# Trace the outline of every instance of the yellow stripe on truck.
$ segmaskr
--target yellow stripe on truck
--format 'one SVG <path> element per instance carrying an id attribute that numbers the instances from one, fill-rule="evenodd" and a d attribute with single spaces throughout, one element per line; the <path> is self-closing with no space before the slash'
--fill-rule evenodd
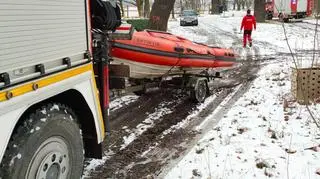
<path id="1" fill-rule="evenodd" d="M 92 64 L 87 64 L 89 65 L 85 65 L 72 69 L 62 72 L 56 74 L 25 84 L 15 87 L 12 88 L 2 92 L 0 92 L 0 102 L 4 101 L 9 100 L 8 96 L 11 92 L 12 97 L 16 97 L 24 94 L 30 92 L 35 91 L 36 89 L 48 86 L 52 84 L 56 83 L 68 78 L 73 77 L 82 73 L 92 70 Z M 35 90 L 33 86 L 38 86 Z"/>
<path id="2" fill-rule="evenodd" d="M 0 102 L 2 102 L 10 99 L 36 90 L 53 84 L 72 77 L 76 76 L 85 72 L 90 71 L 92 72 L 93 84 L 94 91 L 95 95 L 95 100 L 97 108 L 100 127 L 102 138 L 104 138 L 104 124 L 102 115 L 101 111 L 100 102 L 99 98 L 97 94 L 97 89 L 94 76 L 93 70 L 93 66 L 90 62 L 90 64 L 85 65 L 72 69 L 55 74 L 30 82 L 21 85 L 10 89 L 6 90 L 0 92 Z"/>
<path id="3" fill-rule="evenodd" d="M 96 92 L 94 92 L 96 100 L 95 101 L 99 104 L 97 105 L 99 109 L 97 109 L 99 117 L 100 120 L 99 120 L 101 128 L 101 133 L 102 139 L 103 141 L 105 136 L 104 134 L 105 128 L 103 120 L 103 117 L 101 111 L 101 106 L 98 93 L 97 94 L 98 90 L 96 84 L 94 73 L 92 73 L 92 78 L 94 87 L 94 91 Z"/>

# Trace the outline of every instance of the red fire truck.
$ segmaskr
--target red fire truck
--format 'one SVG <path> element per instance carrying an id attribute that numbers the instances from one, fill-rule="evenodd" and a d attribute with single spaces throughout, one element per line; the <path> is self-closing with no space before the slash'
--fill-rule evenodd
<path id="1" fill-rule="evenodd" d="M 279 18 L 285 22 L 289 21 L 289 19 L 296 18 L 294 19 L 303 18 L 310 15 L 311 15 L 313 6 L 313 0 L 267 0 L 266 3 L 265 7 L 266 13 L 266 18 L 270 20 L 274 17 L 278 17 Z"/>

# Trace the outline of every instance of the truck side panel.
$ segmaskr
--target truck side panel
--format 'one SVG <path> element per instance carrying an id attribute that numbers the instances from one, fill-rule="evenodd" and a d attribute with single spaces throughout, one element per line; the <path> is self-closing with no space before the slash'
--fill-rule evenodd
<path id="1" fill-rule="evenodd" d="M 103 142 L 104 136 L 104 129 L 103 120 L 101 114 L 99 100 L 97 99 L 95 82 L 94 80 L 92 62 L 84 65 L 61 72 L 36 80 L 29 82 L 25 84 L 13 87 L 0 92 L 0 124 L 1 128 L 0 133 L 0 146 L 4 146 L 0 148 L 0 162 L 2 158 L 11 135 L 18 121 L 23 113 L 32 105 L 47 99 L 65 91 L 74 89 L 81 93 L 89 107 L 93 115 L 97 136 L 97 143 Z M 8 92 L 13 92 L 13 96 L 10 100 L 3 97 Z M 36 90 L 32 89 L 32 84 L 38 84 L 39 88 Z"/>
<path id="2" fill-rule="evenodd" d="M 274 0 L 274 7 L 275 13 L 279 14 L 277 13 L 291 14 L 291 0 Z"/>
<path id="3" fill-rule="evenodd" d="M 16 0 L 11 0 L 9 1 L 0 1 L 0 73 L 4 72 L 9 69 L 14 69 L 46 62 L 49 61 L 61 59 L 67 57 L 71 58 L 71 61 L 83 59 L 83 55 L 88 49 L 87 45 L 86 24 L 86 13 L 84 1 L 66 0 L 56 0 L 58 1 L 44 0 L 39 1 L 37 0 L 24 1 Z"/>
<path id="4" fill-rule="evenodd" d="M 307 10 L 308 0 L 297 0 L 297 12 L 307 12 Z"/>

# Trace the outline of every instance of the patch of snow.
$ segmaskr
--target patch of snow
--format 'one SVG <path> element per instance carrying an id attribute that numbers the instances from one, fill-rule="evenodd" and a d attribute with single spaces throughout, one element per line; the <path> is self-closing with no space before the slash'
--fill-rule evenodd
<path id="1" fill-rule="evenodd" d="M 164 103 L 160 103 L 158 107 L 154 110 L 156 111 L 148 115 L 148 116 L 142 123 L 138 124 L 134 130 L 132 131 L 129 130 L 128 132 L 131 132 L 129 136 L 125 136 L 124 138 L 124 142 L 121 146 L 121 150 L 122 150 L 126 147 L 132 142 L 139 136 L 150 128 L 152 128 L 155 124 L 155 122 L 161 118 L 163 116 L 172 112 L 170 109 L 165 107 L 166 106 L 173 102 L 162 102 Z M 127 130 L 126 128 L 125 130 Z"/>
<path id="2" fill-rule="evenodd" d="M 123 139 L 124 143 L 122 144 L 120 150 L 122 150 L 132 142 L 136 139 L 136 137 L 135 133 L 132 133 L 128 136 L 124 136 Z"/>
<path id="3" fill-rule="evenodd" d="M 309 114 L 305 108 L 296 104 L 289 109 L 284 109 L 283 105 L 283 101 L 290 89 L 289 69 L 290 63 L 280 63 L 267 65 L 259 72 L 259 76 L 254 82 L 250 89 L 236 102 L 222 120 L 209 131 L 187 155 L 167 174 L 165 178 L 193 178 L 192 170 L 197 170 L 202 174 L 202 178 L 264 178 L 268 177 L 293 178 L 319 178 L 316 172 L 320 164 L 320 153 L 314 151 L 312 147 L 320 145 L 319 130 L 312 121 Z M 285 84 L 279 87 L 277 82 L 271 79 L 279 80 Z M 312 109 L 317 115 L 320 111 L 319 108 L 313 107 Z M 212 117 L 207 120 L 214 120 Z"/>
<path id="4" fill-rule="evenodd" d="M 36 127 L 35 129 L 36 131 L 40 130 L 40 127 Z"/>
<path id="5" fill-rule="evenodd" d="M 56 104 L 55 104 L 51 107 L 50 111 L 56 110 L 60 110 L 59 106 Z"/>
<path id="6" fill-rule="evenodd" d="M 17 159 L 21 159 L 22 157 L 23 156 L 19 153 L 11 159 L 9 165 L 10 166 L 14 165 L 15 160 Z"/>
<path id="7" fill-rule="evenodd" d="M 192 112 L 192 114 L 188 115 L 185 119 L 175 125 L 172 126 L 168 129 L 164 131 L 163 132 L 161 138 L 162 138 L 166 137 L 164 136 L 178 129 L 184 128 L 187 124 L 203 110 L 213 101 L 216 99 L 216 95 L 212 95 L 207 98 L 206 99 L 204 102 L 197 106 L 197 109 Z"/>
<path id="8" fill-rule="evenodd" d="M 40 121 L 45 122 L 48 120 L 45 118 L 41 118 Z"/>
<path id="9" fill-rule="evenodd" d="M 32 129 L 31 128 L 30 133 L 34 133 L 34 131 L 36 130 Z"/>
<path id="10" fill-rule="evenodd" d="M 127 105 L 131 103 L 136 101 L 139 97 L 140 96 L 134 95 L 127 95 L 125 96 L 124 96 L 120 98 L 118 98 L 110 102 L 109 107 L 110 111 L 114 111 L 118 109 L 119 109 L 125 105 Z"/>
<path id="11" fill-rule="evenodd" d="M 215 111 L 219 111 L 222 107 L 223 109 L 226 104 L 234 95 L 239 89 L 239 87 L 240 89 L 242 85 L 238 85 L 238 86 L 234 88 L 233 92 L 226 97 L 220 104 Z M 200 125 L 196 127 L 196 131 L 197 129 L 198 131 L 204 128 L 204 126 L 206 126 L 208 122 L 208 120 L 212 120 L 212 119 L 216 114 L 216 112 L 214 112 L 211 114 L 204 120 L 203 121 Z"/>
<path id="12" fill-rule="evenodd" d="M 73 121 L 74 121 L 74 119 L 72 115 L 69 115 L 70 120 Z"/>
<path id="13" fill-rule="evenodd" d="M 148 149 L 141 154 L 140 157 L 142 157 L 142 158 L 146 156 L 147 152 L 148 153 L 157 146 L 160 144 L 156 143 L 154 146 L 150 146 L 149 149 Z"/>
<path id="14" fill-rule="evenodd" d="M 112 151 L 108 151 L 108 152 L 103 154 L 105 155 L 101 158 L 103 159 L 94 159 L 90 160 L 88 165 L 85 166 L 83 174 L 82 179 L 84 179 L 89 176 L 91 172 L 95 170 L 98 166 L 104 165 L 107 160 L 113 155 L 114 155 L 114 152 Z"/>
<path id="15" fill-rule="evenodd" d="M 41 110 L 42 115 L 43 114 L 47 114 L 47 113 L 46 109 L 42 109 L 44 110 Z"/>

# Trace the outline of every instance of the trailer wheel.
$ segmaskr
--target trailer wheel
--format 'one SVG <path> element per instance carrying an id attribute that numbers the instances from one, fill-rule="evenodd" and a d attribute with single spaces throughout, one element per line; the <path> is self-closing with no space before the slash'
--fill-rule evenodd
<path id="1" fill-rule="evenodd" d="M 203 102 L 207 96 L 208 92 L 208 89 L 206 80 L 198 80 L 198 81 L 195 86 L 193 90 L 191 90 L 190 96 L 191 94 L 191 99 L 192 99 L 197 102 Z"/>
<path id="2" fill-rule="evenodd" d="M 83 143 L 79 127 L 76 121 L 76 117 L 70 108 L 60 104 L 51 104 L 37 110 L 30 115 L 15 131 L 9 143 L 0 168 L 0 178 L 17 178 L 35 179 L 52 178 L 59 179 L 80 178 L 82 174 L 83 168 L 84 153 L 83 152 Z"/>

